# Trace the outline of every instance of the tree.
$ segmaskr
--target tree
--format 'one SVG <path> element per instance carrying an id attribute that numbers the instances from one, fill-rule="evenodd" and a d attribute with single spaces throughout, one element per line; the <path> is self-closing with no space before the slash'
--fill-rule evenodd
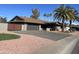
<path id="1" fill-rule="evenodd" d="M 67 20 L 71 21 L 70 22 L 69 26 L 70 28 L 70 33 L 71 31 L 72 25 L 72 21 L 76 21 L 79 20 L 78 14 L 79 14 L 77 10 L 76 9 L 71 7 L 72 6 L 66 6 L 68 18 Z"/>
<path id="2" fill-rule="evenodd" d="M 7 21 L 6 17 L 1 17 L 0 15 L 0 22 L 2 23 L 6 23 Z"/>
<path id="3" fill-rule="evenodd" d="M 5 17 L 4 16 L 3 20 L 6 24 L 7 21 L 7 18 Z"/>
<path id="4" fill-rule="evenodd" d="M 52 13 L 48 14 L 45 13 L 44 16 L 48 17 L 52 16 Z"/>
<path id="5" fill-rule="evenodd" d="M 38 18 L 40 15 L 39 11 L 37 10 L 39 9 L 34 8 L 36 9 L 32 9 L 32 14 L 34 14 L 30 16 L 33 18 L 38 19 Z"/>
<path id="6" fill-rule="evenodd" d="M 79 20 L 78 14 L 79 14 L 77 10 L 76 9 L 69 6 L 67 6 L 61 5 L 59 8 L 55 9 L 54 13 L 55 11 L 54 16 L 54 18 L 58 20 L 62 20 L 62 31 L 64 31 L 64 22 L 65 20 L 70 21 L 70 26 L 69 24 L 70 30 L 71 33 L 71 29 L 72 21 Z"/>
<path id="7" fill-rule="evenodd" d="M 67 13 L 66 12 L 65 5 L 63 3 L 60 7 L 54 10 L 54 16 L 55 20 L 56 20 L 62 21 L 62 32 L 64 32 L 64 22 L 67 18 Z"/>
<path id="8" fill-rule="evenodd" d="M 45 13 L 44 16 L 47 17 L 51 17 L 52 15 L 52 13 L 48 14 Z"/>

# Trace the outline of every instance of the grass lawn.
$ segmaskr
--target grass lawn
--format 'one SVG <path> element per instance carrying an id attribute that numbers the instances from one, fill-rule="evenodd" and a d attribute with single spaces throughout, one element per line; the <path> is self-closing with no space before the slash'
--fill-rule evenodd
<path id="1" fill-rule="evenodd" d="M 2 33 L 4 34 L 0 34 L 0 41 L 4 40 L 8 40 L 20 38 L 20 36 L 15 34 L 6 34 Z"/>

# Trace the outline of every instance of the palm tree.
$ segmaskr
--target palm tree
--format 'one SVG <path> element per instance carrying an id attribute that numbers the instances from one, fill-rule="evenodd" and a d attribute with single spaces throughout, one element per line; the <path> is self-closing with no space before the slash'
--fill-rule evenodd
<path id="1" fill-rule="evenodd" d="M 76 9 L 69 6 L 66 6 L 67 14 L 68 19 L 66 19 L 70 21 L 70 26 L 69 24 L 70 30 L 71 33 L 72 24 L 72 21 L 79 20 L 78 14 L 79 14 L 77 10 Z"/>
<path id="2" fill-rule="evenodd" d="M 64 31 L 64 22 L 65 20 L 70 21 L 70 26 L 69 24 L 70 30 L 71 33 L 71 29 L 72 21 L 79 20 L 78 14 L 79 14 L 77 10 L 76 9 L 69 6 L 67 6 L 61 5 L 60 7 L 53 11 L 56 12 L 54 14 L 54 18 L 58 20 L 62 20 L 62 31 Z"/>
<path id="3" fill-rule="evenodd" d="M 61 5 L 60 7 L 54 10 L 54 16 L 55 20 L 63 21 L 62 22 L 62 32 L 64 32 L 64 22 L 67 18 L 67 13 L 66 12 L 65 5 Z"/>
<path id="4" fill-rule="evenodd" d="M 37 10 L 39 9 L 34 8 L 36 9 L 32 9 L 32 14 L 34 14 L 30 16 L 33 18 L 38 19 L 38 18 L 40 15 L 39 11 Z"/>

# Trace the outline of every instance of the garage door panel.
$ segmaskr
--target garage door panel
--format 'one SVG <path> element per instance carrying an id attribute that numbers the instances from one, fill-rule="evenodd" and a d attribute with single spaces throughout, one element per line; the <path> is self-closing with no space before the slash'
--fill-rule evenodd
<path id="1" fill-rule="evenodd" d="M 30 24 L 27 26 L 27 30 L 39 30 L 39 26 L 37 25 L 30 25 Z"/>
<path id="2" fill-rule="evenodd" d="M 21 30 L 21 26 L 22 28 L 21 24 L 8 24 L 8 30 L 13 31 L 17 31 Z"/>

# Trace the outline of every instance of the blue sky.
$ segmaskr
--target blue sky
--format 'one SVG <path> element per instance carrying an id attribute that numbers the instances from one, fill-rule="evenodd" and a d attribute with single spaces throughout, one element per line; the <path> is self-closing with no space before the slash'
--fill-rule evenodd
<path id="1" fill-rule="evenodd" d="M 48 17 L 48 18 L 43 16 L 44 13 L 49 13 L 53 12 L 53 10 L 57 8 L 58 6 L 59 8 L 59 4 L 0 4 L 0 16 L 7 17 L 8 21 L 13 18 L 13 17 L 17 15 L 20 16 L 25 16 L 30 17 L 31 14 L 32 16 L 32 9 L 34 8 L 38 8 L 38 9 L 40 12 L 40 17 L 39 18 L 46 21 L 53 21 L 53 15 L 52 17 Z M 79 4 L 71 4 L 69 5 L 77 9 L 78 11 L 79 9 Z M 77 23 L 77 22 L 76 21 L 76 23 Z"/>

